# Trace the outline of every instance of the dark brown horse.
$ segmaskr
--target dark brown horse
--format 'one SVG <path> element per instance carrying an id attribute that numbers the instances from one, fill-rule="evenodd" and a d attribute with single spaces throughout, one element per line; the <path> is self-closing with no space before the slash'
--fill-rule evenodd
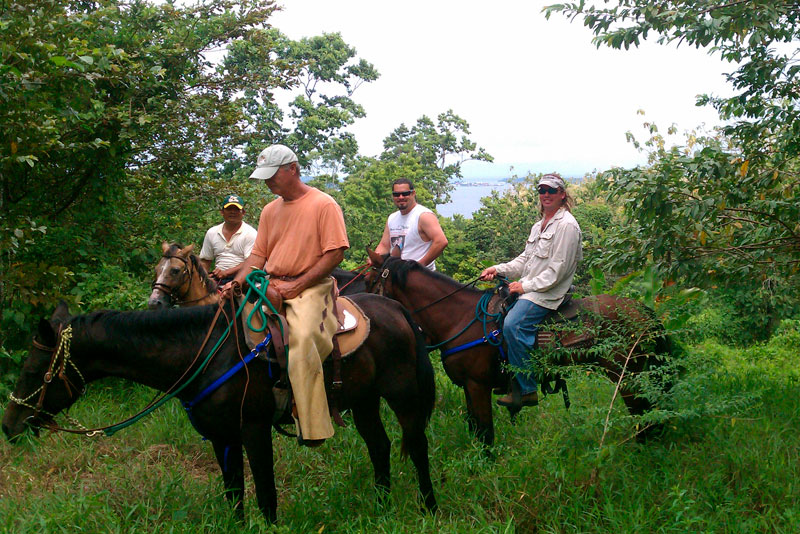
<path id="1" fill-rule="evenodd" d="M 441 345 L 444 370 L 453 383 L 464 389 L 470 429 L 487 445 L 492 445 L 494 436 L 491 395 L 494 388 L 507 388 L 509 378 L 499 357 L 498 332 L 502 330 L 492 312 L 498 311 L 501 297 L 463 285 L 444 275 L 428 270 L 416 262 L 402 260 L 396 257 L 382 256 L 369 251 L 370 259 L 375 267 L 367 276 L 367 288 L 395 299 L 408 308 L 435 346 Z M 578 341 L 573 348 L 557 350 L 554 365 L 593 364 L 601 367 L 612 382 L 617 382 L 623 369 L 628 377 L 662 363 L 664 354 L 669 351 L 669 341 L 659 324 L 655 323 L 650 311 L 634 300 L 605 295 L 578 300 L 583 311 L 580 329 L 592 335 L 593 339 L 582 341 L 574 334 L 572 340 Z M 640 395 L 632 381 L 622 382 L 621 395 L 630 412 L 637 415 L 653 408 L 651 402 Z M 597 351 L 601 343 L 610 339 L 612 335 L 623 343 L 607 343 L 608 352 Z M 481 306 L 490 314 L 479 318 Z"/>
<path id="2" fill-rule="evenodd" d="M 177 384 L 202 366 L 206 355 L 225 332 L 226 320 L 214 322 L 217 305 L 142 312 L 101 311 L 73 318 L 62 304 L 49 321 L 43 319 L 3 418 L 2 429 L 11 440 L 29 426 L 50 425 L 55 415 L 72 405 L 90 382 L 109 376 L 122 377 L 162 391 L 175 390 Z M 371 332 L 364 345 L 341 361 L 342 386 L 339 396 L 339 407 L 351 409 L 355 426 L 366 443 L 374 469 L 376 486 L 385 494 L 390 488 L 390 443 L 379 414 L 381 396 L 397 415 L 402 429 L 402 448 L 416 466 L 422 500 L 430 511 L 436 507 L 429 471 L 428 446 L 425 431 L 435 400 L 433 370 L 422 337 L 407 313 L 398 303 L 375 295 L 363 294 L 352 298 L 371 319 Z M 242 446 L 246 450 L 255 483 L 258 505 L 269 522 L 276 519 L 277 496 L 274 479 L 271 430 L 275 403 L 271 389 L 277 378 L 269 363 L 257 357 L 204 399 L 205 389 L 242 360 L 243 335 L 240 328 L 237 335 L 228 335 L 204 372 L 178 392 L 178 399 L 191 405 L 190 419 L 198 431 L 210 440 L 222 471 L 226 495 L 241 516 L 243 509 L 244 485 Z M 56 349 L 68 331 L 70 339 L 66 353 Z M 212 323 L 213 331 L 199 358 L 197 353 Z M 325 361 L 326 383 L 332 370 Z M 233 313 L 230 303 L 225 304 L 227 316 Z"/>
<path id="3" fill-rule="evenodd" d="M 193 251 L 193 244 L 185 247 L 178 243 L 162 242 L 163 254 L 155 268 L 155 278 L 152 284 L 153 289 L 148 301 L 148 309 L 164 309 L 173 305 L 184 306 L 192 306 L 216 303 L 218 299 L 217 284 L 208 274 Z M 351 295 L 365 292 L 364 278 L 356 273 L 337 268 L 331 275 L 336 279 L 341 295 Z"/>

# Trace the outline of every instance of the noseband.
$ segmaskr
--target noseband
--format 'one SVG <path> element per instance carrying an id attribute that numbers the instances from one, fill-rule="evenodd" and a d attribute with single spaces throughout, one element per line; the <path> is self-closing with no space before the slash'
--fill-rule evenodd
<path id="1" fill-rule="evenodd" d="M 181 256 L 173 255 L 169 256 L 164 254 L 163 258 L 168 260 L 173 259 L 177 259 L 183 263 L 184 267 L 180 274 L 180 283 L 174 287 L 158 282 L 156 278 L 151 285 L 153 290 L 157 289 L 165 293 L 170 298 L 170 305 L 183 302 L 183 298 L 179 295 L 173 295 L 173 289 L 177 289 L 180 290 L 184 285 L 188 285 L 191 281 L 192 275 L 192 266 L 191 262 Z M 186 290 L 183 294 L 184 297 L 188 292 L 188 286 Z"/>
<path id="2" fill-rule="evenodd" d="M 12 394 L 9 395 L 10 401 L 33 410 L 33 415 L 28 419 L 37 419 L 41 413 L 54 419 L 55 415 L 43 409 L 43 405 L 47 389 L 55 376 L 61 379 L 65 386 L 69 395 L 73 397 L 73 391 L 77 391 L 78 396 L 85 392 L 86 380 L 76 365 L 71 359 L 70 350 L 72 335 L 72 326 L 70 325 L 63 330 L 59 327 L 56 347 L 48 347 L 34 340 L 33 344 L 36 348 L 51 353 L 50 364 L 42 379 L 42 385 L 28 396 L 22 399 L 16 397 Z M 82 384 L 78 390 L 66 375 L 67 366 L 71 367 L 81 380 Z M 38 394 L 36 405 L 31 404 L 31 400 Z"/>

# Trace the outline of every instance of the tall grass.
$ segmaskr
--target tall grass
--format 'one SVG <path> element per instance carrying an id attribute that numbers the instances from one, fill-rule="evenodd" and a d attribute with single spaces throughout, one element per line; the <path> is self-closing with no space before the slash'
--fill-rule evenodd
<path id="1" fill-rule="evenodd" d="M 372 486 L 372 473 L 365 447 L 351 423 L 317 450 L 298 447 L 291 439 L 274 436 L 276 475 L 279 494 L 279 524 L 272 532 L 502 533 L 511 532 L 676 532 L 800 532 L 800 436 L 800 334 L 795 323 L 788 322 L 770 342 L 747 349 L 732 349 L 710 341 L 687 350 L 687 372 L 676 389 L 674 415 L 663 438 L 642 443 L 631 440 L 633 422 L 620 405 L 613 408 L 611 428 L 600 446 L 613 385 L 590 373 L 574 376 L 571 385 L 572 408 L 567 412 L 559 396 L 545 398 L 540 407 L 524 409 L 513 425 L 503 410 L 495 408 L 497 439 L 490 458 L 467 432 L 463 395 L 437 366 L 438 400 L 429 431 L 431 464 L 440 512 L 433 516 L 421 512 L 413 464 L 399 455 L 399 427 L 388 408 L 383 413 L 393 443 L 392 494 L 385 502 L 378 499 Z M 0 443 L 0 531 L 9 533 L 74 532 L 264 532 L 267 528 L 255 505 L 252 483 L 248 476 L 245 523 L 237 522 L 222 496 L 222 484 L 212 450 L 193 430 L 176 402 L 113 437 L 94 439 L 52 433 L 14 445 Z M 152 391 L 111 379 L 94 385 L 71 413 L 84 423 L 97 424 L 119 420 L 151 399 Z"/>

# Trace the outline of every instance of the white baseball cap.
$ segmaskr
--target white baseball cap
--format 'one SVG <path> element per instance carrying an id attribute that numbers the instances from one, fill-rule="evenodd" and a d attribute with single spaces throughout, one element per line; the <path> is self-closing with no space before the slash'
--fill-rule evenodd
<path id="1" fill-rule="evenodd" d="M 564 180 L 561 176 L 555 173 L 549 173 L 551 174 L 546 174 L 541 177 L 537 185 L 544 185 L 556 188 L 560 188 L 562 190 L 566 189 Z"/>
<path id="2" fill-rule="evenodd" d="M 257 167 L 250 176 L 250 178 L 266 180 L 272 178 L 280 167 L 287 164 L 299 161 L 296 155 L 291 149 L 284 145 L 280 144 L 275 144 L 263 150 L 259 155 L 257 161 Z"/>

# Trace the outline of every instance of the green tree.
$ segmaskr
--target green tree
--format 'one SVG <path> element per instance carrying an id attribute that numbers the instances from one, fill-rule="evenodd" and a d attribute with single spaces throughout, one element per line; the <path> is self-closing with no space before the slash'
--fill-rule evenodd
<path id="1" fill-rule="evenodd" d="M 383 140 L 384 150 L 380 157 L 381 160 L 406 161 L 410 158 L 418 163 L 423 172 L 416 180 L 433 195 L 433 200 L 436 205 L 450 202 L 449 192 L 453 189 L 452 180 L 462 177 L 461 166 L 465 161 L 475 160 L 492 162 L 493 157 L 468 138 L 470 131 L 468 122 L 455 114 L 451 109 L 438 115 L 436 123 L 427 116 L 421 117 L 413 127 L 409 128 L 402 124 Z"/>
<path id="2" fill-rule="evenodd" d="M 387 216 L 395 209 L 390 196 L 392 182 L 399 178 L 408 178 L 414 182 L 418 202 L 432 209 L 449 198 L 446 192 L 452 188 L 451 179 L 461 176 L 461 164 L 468 159 L 478 159 L 491 161 L 491 156 L 468 138 L 469 126 L 467 122 L 451 111 L 439 115 L 437 125 L 424 116 L 419 119 L 416 126 L 410 130 L 402 124 L 384 139 L 384 151 L 378 158 L 364 157 L 355 158 L 347 167 L 347 176 L 342 180 L 319 180 L 314 184 L 325 188 L 338 200 L 344 211 L 351 247 L 346 256 L 349 266 L 359 265 L 364 259 L 366 246 L 374 247 L 378 244 L 385 226 Z M 445 259 L 443 264 L 453 268 L 463 260 L 450 262 Z M 452 239 L 445 253 L 454 248 Z"/>
<path id="3" fill-rule="evenodd" d="M 2 339 L 18 339 L 23 317 L 31 321 L 58 297 L 70 294 L 86 302 L 100 302 L 92 292 L 114 289 L 109 284 L 91 284 L 91 275 L 111 264 L 143 281 L 158 256 L 158 244 L 164 239 L 198 243 L 207 227 L 218 219 L 218 197 L 231 189 L 247 196 L 251 222 L 267 192 L 241 179 L 252 168 L 256 155 L 266 144 L 279 140 L 296 145 L 304 162 L 318 159 L 328 166 L 355 153 L 356 145 L 344 128 L 364 112 L 350 97 L 359 84 L 375 79 L 378 74 L 335 34 L 292 41 L 266 23 L 276 8 L 273 0 L 206 0 L 188 5 L 171 1 L 156 3 L 145 0 L 34 0 L 0 4 L 0 124 L 0 296 Z M 302 96 L 280 108 L 278 95 L 302 90 Z"/>
<path id="4" fill-rule="evenodd" d="M 684 146 L 666 147 L 655 125 L 647 124 L 653 136 L 646 145 L 650 151 L 649 165 L 632 169 L 612 169 L 599 177 L 610 194 L 624 203 L 627 220 L 618 235 L 610 239 L 603 264 L 623 269 L 651 261 L 664 278 L 678 278 L 706 286 L 736 284 L 749 279 L 761 284 L 783 286 L 783 293 L 796 286 L 800 258 L 800 203 L 798 199 L 800 143 L 800 114 L 795 43 L 800 34 L 800 12 L 795 1 L 757 0 L 726 2 L 702 0 L 653 2 L 635 0 L 606 2 L 600 7 L 583 2 L 558 4 L 544 8 L 547 16 L 559 12 L 571 18 L 579 18 L 595 33 L 595 44 L 626 49 L 655 34 L 659 43 L 675 43 L 707 48 L 736 67 L 727 77 L 735 93 L 729 98 L 701 95 L 697 105 L 713 105 L 726 125 L 715 135 L 688 134 Z"/>

